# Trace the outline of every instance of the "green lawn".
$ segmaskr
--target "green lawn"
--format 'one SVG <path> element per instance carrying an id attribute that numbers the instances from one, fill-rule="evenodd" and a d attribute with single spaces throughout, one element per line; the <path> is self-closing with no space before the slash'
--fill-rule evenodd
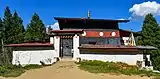
<path id="1" fill-rule="evenodd" d="M 114 73 L 119 74 L 132 75 L 136 75 L 151 76 L 159 76 L 160 74 L 158 73 L 153 73 L 152 71 L 140 70 L 141 69 L 137 67 L 137 66 L 125 64 L 126 63 L 116 62 L 118 63 L 112 62 L 105 62 L 99 61 L 93 60 L 95 61 L 82 61 L 79 63 L 76 64 L 80 65 L 78 67 L 83 70 L 88 71 L 92 73 Z"/>
<path id="2" fill-rule="evenodd" d="M 26 70 L 33 69 L 41 68 L 44 66 L 36 65 L 27 65 L 24 67 L 12 65 L 8 66 L 0 66 L 0 76 L 7 77 L 15 77 L 19 76 L 25 72 Z"/>

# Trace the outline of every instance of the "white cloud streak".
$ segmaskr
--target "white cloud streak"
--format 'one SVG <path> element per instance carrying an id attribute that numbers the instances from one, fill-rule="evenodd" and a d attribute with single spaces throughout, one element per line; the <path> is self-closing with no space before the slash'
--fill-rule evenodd
<path id="1" fill-rule="evenodd" d="M 46 27 L 48 28 L 50 26 L 52 26 L 50 27 L 54 30 L 59 30 L 59 23 L 57 22 L 53 24 L 52 25 L 47 25 Z"/>
<path id="2" fill-rule="evenodd" d="M 132 13 L 132 17 L 143 17 L 149 13 L 151 13 L 155 16 L 160 15 L 160 4 L 154 1 L 147 1 L 149 2 L 144 2 L 140 4 L 137 4 L 133 5 L 133 7 L 129 9 L 129 13 L 130 11 Z"/>

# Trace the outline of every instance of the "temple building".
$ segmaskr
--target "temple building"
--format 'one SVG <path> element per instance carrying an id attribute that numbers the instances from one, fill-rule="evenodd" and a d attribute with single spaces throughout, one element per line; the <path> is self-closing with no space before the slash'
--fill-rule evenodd
<path id="1" fill-rule="evenodd" d="M 18 50 L 13 50 L 13 64 L 18 64 L 17 60 L 21 65 L 21 63 L 26 64 L 36 64 L 36 63 L 40 64 L 40 61 L 44 60 L 45 61 L 44 59 L 50 59 L 50 63 L 54 62 L 55 58 L 60 58 L 58 59 L 62 60 L 66 58 L 70 59 L 72 61 L 76 61 L 77 59 L 82 60 L 96 60 L 118 62 L 123 62 L 132 65 L 138 65 L 138 63 L 140 63 L 140 67 L 144 67 L 152 65 L 150 61 L 150 55 L 145 53 L 144 54 L 144 50 L 154 50 L 157 48 L 150 46 L 136 46 L 137 35 L 138 36 L 142 34 L 138 34 L 140 33 L 120 29 L 119 27 L 119 23 L 126 23 L 130 21 L 128 20 L 122 20 L 102 19 L 94 19 L 90 18 L 90 13 L 87 18 L 73 18 L 55 17 L 54 19 L 58 21 L 60 30 L 50 30 L 49 32 L 50 38 L 50 42 L 45 44 L 39 43 L 35 44 L 29 43 L 31 44 L 12 44 L 8 45 L 8 46 L 16 48 L 24 47 L 30 47 L 29 51 L 27 51 L 28 49 L 21 50 L 17 49 Z M 27 54 L 26 57 L 29 56 L 28 59 L 24 59 L 25 55 L 18 60 L 18 59 L 16 58 L 21 56 L 18 54 L 23 54 L 23 53 Z M 41 50 L 43 49 L 35 49 L 34 48 L 38 46 L 45 47 L 49 47 L 48 48 Z M 33 54 L 35 55 L 30 55 L 27 53 Z M 148 62 L 150 63 L 148 64 L 144 64 Z M 34 50 L 33 49 L 35 50 L 33 51 L 30 50 Z"/>
<path id="2" fill-rule="evenodd" d="M 87 18 L 69 18 L 59 17 L 55 17 L 55 21 L 56 19 L 58 21 L 60 30 L 54 30 L 50 31 L 50 43 L 54 44 L 55 49 L 58 55 L 61 59 L 68 57 L 72 58 L 72 60 L 78 60 L 76 59 L 87 60 L 100 60 L 104 61 L 123 62 L 132 65 L 136 65 L 138 62 L 145 63 L 145 58 L 147 58 L 147 61 L 150 62 L 148 65 L 151 65 L 150 58 L 150 55 L 146 54 L 144 56 L 144 50 L 150 50 L 157 49 L 151 46 L 136 46 L 137 37 L 140 35 L 139 33 L 125 30 L 120 29 L 119 27 L 119 23 L 126 23 L 130 21 L 128 20 L 122 20 L 102 19 L 93 19 L 89 17 Z"/>

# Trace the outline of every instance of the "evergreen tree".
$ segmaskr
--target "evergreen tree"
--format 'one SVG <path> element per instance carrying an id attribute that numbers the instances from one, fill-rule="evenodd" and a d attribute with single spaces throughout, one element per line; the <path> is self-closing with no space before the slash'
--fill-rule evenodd
<path id="1" fill-rule="evenodd" d="M 3 23 L 0 17 L 0 52 L 2 52 L 2 40 L 4 35 L 3 34 L 4 30 L 3 29 Z"/>
<path id="2" fill-rule="evenodd" d="M 12 17 L 13 23 L 13 34 L 12 39 L 14 40 L 13 43 L 23 43 L 24 41 L 24 32 L 25 30 L 23 25 L 23 21 L 18 15 L 16 11 L 15 11 L 13 15 L 13 19 Z"/>
<path id="3" fill-rule="evenodd" d="M 13 27 L 12 29 L 13 24 L 12 19 L 12 15 L 10 11 L 9 7 L 6 7 L 4 14 L 3 22 L 4 28 L 4 42 L 5 44 L 9 44 L 13 42 L 15 40 L 12 39 L 13 33 Z"/>
<path id="4" fill-rule="evenodd" d="M 25 35 L 25 41 L 31 42 L 38 41 L 42 41 L 40 42 L 45 41 L 46 35 L 46 29 L 42 21 L 36 12 L 35 14 L 34 12 L 34 16 L 33 14 L 31 22 L 27 25 L 27 29 Z"/>
<path id="5" fill-rule="evenodd" d="M 3 35 L 3 23 L 0 17 L 0 39 L 2 39 Z M 1 43 L 0 42 L 0 44 L 1 44 Z"/>
<path id="6" fill-rule="evenodd" d="M 152 46 L 156 47 L 160 49 L 160 44 L 159 46 L 160 42 L 160 27 L 159 27 L 157 22 L 155 18 L 154 18 L 152 14 L 147 14 L 149 15 L 146 15 L 143 23 L 142 32 L 142 36 L 140 36 L 137 42 L 138 45 L 142 45 L 146 46 L 149 45 L 147 46 Z M 160 50 L 155 50 L 157 51 L 146 51 L 146 53 L 150 53 L 151 55 L 151 60 L 154 67 L 154 69 L 160 70 L 160 59 L 159 61 L 160 57 Z"/>

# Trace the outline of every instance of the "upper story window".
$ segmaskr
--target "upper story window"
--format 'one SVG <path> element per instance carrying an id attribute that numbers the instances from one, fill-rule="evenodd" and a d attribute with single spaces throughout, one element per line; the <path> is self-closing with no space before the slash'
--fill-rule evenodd
<path id="1" fill-rule="evenodd" d="M 80 44 L 108 44 L 115 45 L 120 44 L 120 38 L 113 38 L 99 37 L 80 37 L 80 42 L 79 40 Z"/>

